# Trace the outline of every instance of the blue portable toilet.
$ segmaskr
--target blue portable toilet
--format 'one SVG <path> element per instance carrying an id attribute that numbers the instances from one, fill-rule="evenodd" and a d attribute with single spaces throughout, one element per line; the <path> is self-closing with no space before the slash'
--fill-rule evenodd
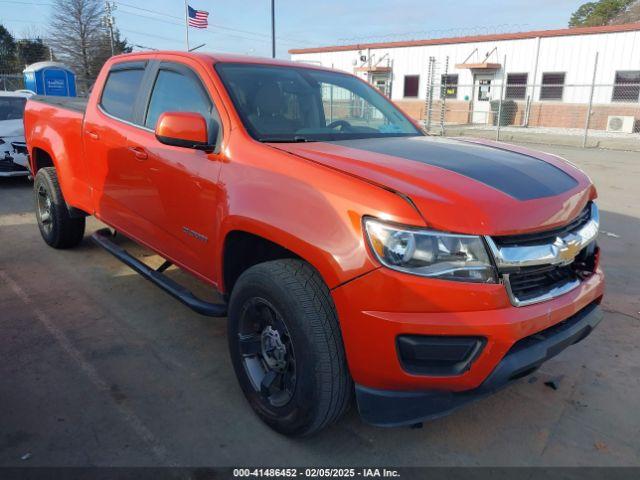
<path id="1" fill-rule="evenodd" d="M 50 61 L 33 63 L 23 70 L 24 77 L 25 89 L 31 90 L 40 95 L 76 97 L 76 83 L 75 74 L 72 70 L 62 63 Z"/>

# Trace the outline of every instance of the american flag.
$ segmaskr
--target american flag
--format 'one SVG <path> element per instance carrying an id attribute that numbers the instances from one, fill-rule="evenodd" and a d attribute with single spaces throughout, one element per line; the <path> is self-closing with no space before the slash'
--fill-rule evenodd
<path id="1" fill-rule="evenodd" d="M 208 25 L 208 20 L 209 12 L 201 10 L 197 10 L 191 7 L 192 6 L 187 6 L 188 10 L 188 25 L 195 28 L 206 29 Z"/>

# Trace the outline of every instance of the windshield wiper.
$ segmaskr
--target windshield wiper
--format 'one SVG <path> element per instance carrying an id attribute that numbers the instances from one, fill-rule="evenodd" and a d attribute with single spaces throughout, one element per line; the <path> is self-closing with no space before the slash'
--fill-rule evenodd
<path id="1" fill-rule="evenodd" d="M 318 140 L 313 140 L 306 137 L 298 135 L 290 138 L 272 137 L 261 137 L 259 142 L 270 143 L 298 143 L 315 142 Z"/>

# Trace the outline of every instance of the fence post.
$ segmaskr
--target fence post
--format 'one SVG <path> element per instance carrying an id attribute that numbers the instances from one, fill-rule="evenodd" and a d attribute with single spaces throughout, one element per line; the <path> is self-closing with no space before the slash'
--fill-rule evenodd
<path id="1" fill-rule="evenodd" d="M 445 62 L 445 66 L 444 75 L 442 78 L 444 78 L 444 83 L 441 87 L 440 100 L 441 98 L 440 130 L 441 136 L 445 136 L 445 127 L 444 127 L 446 111 L 446 102 L 447 92 L 448 74 L 449 56 L 446 56 Z"/>
<path id="2" fill-rule="evenodd" d="M 505 53 L 503 63 L 503 77 L 501 85 L 500 97 L 499 101 L 497 121 L 496 141 L 500 141 L 500 131 L 501 121 L 502 105 L 505 87 L 507 77 L 506 64 L 507 62 Z"/>
<path id="3" fill-rule="evenodd" d="M 592 80 L 589 99 L 587 111 L 586 116 L 584 133 L 582 145 L 583 149 L 587 146 L 588 132 L 590 121 L 595 86 L 598 61 L 599 52 L 596 52 L 595 56 Z"/>
<path id="4" fill-rule="evenodd" d="M 329 109 L 330 123 L 333 123 L 333 83 L 331 83 L 330 86 L 330 107 Z M 331 68 L 334 69 L 334 65 L 332 62 Z"/>
<path id="5" fill-rule="evenodd" d="M 433 57 L 429 57 L 429 61 L 427 77 L 427 88 L 425 106 L 425 122 L 424 127 L 427 132 L 430 132 L 431 122 L 432 109 L 433 95 L 433 81 L 435 62 L 435 57 L 431 56 Z"/>

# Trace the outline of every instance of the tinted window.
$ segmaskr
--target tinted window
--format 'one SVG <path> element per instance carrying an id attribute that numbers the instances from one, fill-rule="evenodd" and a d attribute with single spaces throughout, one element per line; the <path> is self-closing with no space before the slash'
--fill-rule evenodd
<path id="1" fill-rule="evenodd" d="M 525 99 L 526 95 L 527 87 L 527 82 L 528 74 L 524 73 L 509 73 L 507 76 L 507 80 L 506 93 L 505 97 L 508 99 Z"/>
<path id="2" fill-rule="evenodd" d="M 404 78 L 404 97 L 418 97 L 419 89 L 419 75 L 406 75 Z"/>
<path id="3" fill-rule="evenodd" d="M 457 98 L 458 80 L 458 74 L 449 74 L 447 75 L 441 75 L 441 89 L 442 87 L 441 96 L 443 98 L 450 98 L 454 99 Z"/>
<path id="4" fill-rule="evenodd" d="M 640 71 L 617 71 L 615 78 L 615 84 L 613 94 L 613 101 L 630 102 L 638 102 L 640 95 Z"/>
<path id="5" fill-rule="evenodd" d="M 145 70 L 141 68 L 137 69 L 115 70 L 110 72 L 102 94 L 101 105 L 106 112 L 115 117 L 128 121 L 133 121 L 133 116 L 135 103 L 142 81 Z"/>
<path id="6" fill-rule="evenodd" d="M 196 78 L 189 75 L 185 75 L 171 70 L 160 70 L 155 83 L 148 109 L 145 124 L 147 128 L 155 129 L 156 124 L 159 117 L 162 113 L 172 111 L 193 112 L 202 114 L 208 121 L 211 117 L 212 104 L 200 82 Z"/>
<path id="7" fill-rule="evenodd" d="M 232 99 L 235 107 L 249 133 L 255 138 L 262 141 L 279 141 L 284 142 L 330 140 L 409 135 L 420 135 L 412 123 L 385 98 L 378 90 L 354 77 L 343 73 L 308 68 L 244 64 L 218 63 L 215 67 Z"/>
<path id="8" fill-rule="evenodd" d="M 24 110 L 26 102 L 26 98 L 20 97 L 0 97 L 0 121 L 4 120 L 21 119 L 23 118 Z"/>
<path id="9" fill-rule="evenodd" d="M 565 73 L 543 73 L 542 80 L 542 85 L 540 95 L 540 100 L 561 100 L 563 96 L 563 92 L 565 79 Z"/>

